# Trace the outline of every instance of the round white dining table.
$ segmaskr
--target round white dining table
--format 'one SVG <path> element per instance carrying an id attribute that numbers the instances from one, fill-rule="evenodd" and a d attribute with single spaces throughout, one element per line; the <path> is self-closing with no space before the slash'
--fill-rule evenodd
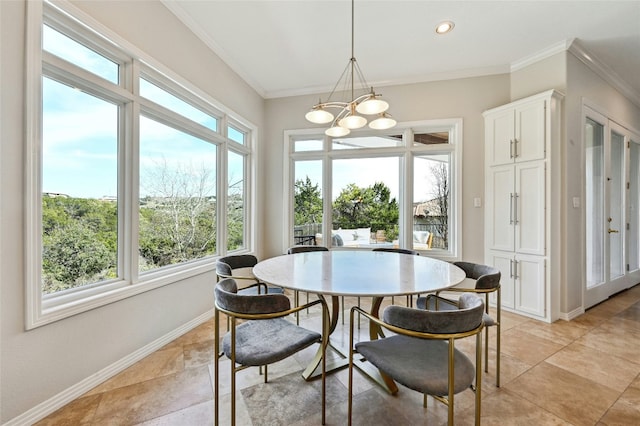
<path id="1" fill-rule="evenodd" d="M 254 266 L 253 273 L 256 278 L 263 282 L 295 291 L 314 293 L 321 297 L 332 296 L 332 308 L 330 333 L 335 330 L 339 313 L 338 304 L 338 296 L 373 297 L 371 314 L 377 316 L 383 297 L 420 294 L 440 291 L 456 285 L 465 280 L 465 273 L 455 265 L 433 258 L 390 252 L 363 250 L 332 250 L 330 251 L 306 252 L 279 256 L 264 260 Z M 372 377 L 391 393 L 397 392 L 397 387 L 389 378 L 382 375 L 381 379 Z M 304 379 L 310 379 L 320 360 L 319 354 L 303 374 Z M 370 327 L 370 337 L 375 340 L 381 332 L 378 327 Z"/>

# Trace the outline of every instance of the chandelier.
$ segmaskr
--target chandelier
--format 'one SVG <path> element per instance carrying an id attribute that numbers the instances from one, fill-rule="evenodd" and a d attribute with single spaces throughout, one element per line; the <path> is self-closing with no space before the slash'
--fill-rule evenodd
<path id="1" fill-rule="evenodd" d="M 332 124 L 324 133 L 329 136 L 336 137 L 348 135 L 352 129 L 363 128 L 369 120 L 364 116 L 375 116 L 368 126 L 373 129 L 386 129 L 396 126 L 396 121 L 386 112 L 390 105 L 380 98 L 381 94 L 376 94 L 373 88 L 368 85 L 354 55 L 354 0 L 351 0 L 351 57 L 336 84 L 325 102 L 321 100 L 306 113 L 305 118 L 309 121 L 316 124 Z M 340 92 L 351 94 L 350 101 L 331 101 L 332 97 L 340 86 Z M 358 93 L 356 93 L 356 78 L 358 79 L 359 85 Z M 337 110 L 336 114 L 331 113 L 328 109 Z"/>

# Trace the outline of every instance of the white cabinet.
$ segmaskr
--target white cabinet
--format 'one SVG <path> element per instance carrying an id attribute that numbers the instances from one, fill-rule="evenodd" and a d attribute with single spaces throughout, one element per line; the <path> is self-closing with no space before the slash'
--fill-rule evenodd
<path id="1" fill-rule="evenodd" d="M 495 166 L 488 168 L 488 185 L 492 190 L 487 193 L 486 212 L 486 219 L 492 224 L 487 228 L 492 232 L 486 235 L 489 249 L 496 250 L 516 251 L 529 254 L 545 255 L 545 162 L 540 160 L 512 165 Z"/>
<path id="2" fill-rule="evenodd" d="M 524 161 L 536 160 L 545 158 L 545 101 L 527 103 L 494 112 L 489 119 L 485 120 L 486 142 L 489 146 L 488 155 L 488 165 L 498 165 Z"/>
<path id="3" fill-rule="evenodd" d="M 501 271 L 501 299 L 503 308 L 538 317 L 545 317 L 545 299 L 546 295 L 545 286 L 540 284 L 545 282 L 545 257 L 528 255 L 496 250 L 489 252 L 487 261 Z M 492 302 L 495 303 L 495 294 L 492 294 Z"/>
<path id="4" fill-rule="evenodd" d="M 505 309 L 548 321 L 554 321 L 559 316 L 560 244 L 558 232 L 552 233 L 552 229 L 559 227 L 561 220 L 559 160 L 561 156 L 560 107 L 561 95 L 555 91 L 549 91 L 544 93 L 514 102 L 485 112 L 485 261 L 501 270 L 502 305 Z"/>

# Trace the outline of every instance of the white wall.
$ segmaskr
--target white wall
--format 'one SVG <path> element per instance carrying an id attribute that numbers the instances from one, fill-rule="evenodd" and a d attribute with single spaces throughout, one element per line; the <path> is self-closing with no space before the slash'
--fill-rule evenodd
<path id="1" fill-rule="evenodd" d="M 562 52 L 543 59 L 539 61 L 517 70 L 511 73 L 511 100 L 516 100 L 552 89 L 565 93 L 567 75 L 566 68 L 566 53 Z"/>
<path id="2" fill-rule="evenodd" d="M 1 286 L 0 315 L 0 339 L 2 351 L 0 361 L 0 423 L 5 423 L 110 365 L 156 340 L 212 309 L 214 274 L 203 275 L 155 290 L 29 331 L 25 331 L 23 231 L 24 227 L 24 95 L 24 40 L 26 13 L 25 1 L 16 1 L 0 1 L 0 70 L 2 95 L 0 101 L 0 236 L 0 280 Z M 80 8 L 156 59 L 259 127 L 263 125 L 264 101 L 201 42 L 191 33 L 159 2 L 135 2 L 92 1 L 76 3 Z"/>
<path id="3" fill-rule="evenodd" d="M 483 261 L 483 208 L 473 208 L 473 197 L 484 197 L 484 126 L 482 116 L 483 111 L 509 102 L 509 75 L 502 74 L 491 76 L 376 88 L 391 105 L 390 112 L 398 122 L 445 118 L 463 118 L 463 126 L 462 237 L 462 256 L 469 261 Z M 267 126 L 263 141 L 265 145 L 267 185 L 263 224 L 264 234 L 263 253 L 268 256 L 281 254 L 287 242 L 283 240 L 283 218 L 284 214 L 283 169 L 289 165 L 284 163 L 284 130 L 307 128 L 311 126 L 304 118 L 304 114 L 318 100 L 318 95 L 268 99 L 265 120 Z"/>

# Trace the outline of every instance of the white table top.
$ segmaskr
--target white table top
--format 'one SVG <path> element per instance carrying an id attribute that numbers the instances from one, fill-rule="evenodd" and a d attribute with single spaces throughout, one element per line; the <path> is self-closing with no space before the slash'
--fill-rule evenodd
<path id="1" fill-rule="evenodd" d="M 426 293 L 448 288 L 462 282 L 465 277 L 464 272 L 456 266 L 445 262 L 427 257 L 385 252 L 346 250 L 334 250 L 325 252 L 310 252 L 279 256 L 259 262 L 253 269 L 253 273 L 260 281 L 285 288 L 319 294 L 339 296 L 390 296 Z"/>

